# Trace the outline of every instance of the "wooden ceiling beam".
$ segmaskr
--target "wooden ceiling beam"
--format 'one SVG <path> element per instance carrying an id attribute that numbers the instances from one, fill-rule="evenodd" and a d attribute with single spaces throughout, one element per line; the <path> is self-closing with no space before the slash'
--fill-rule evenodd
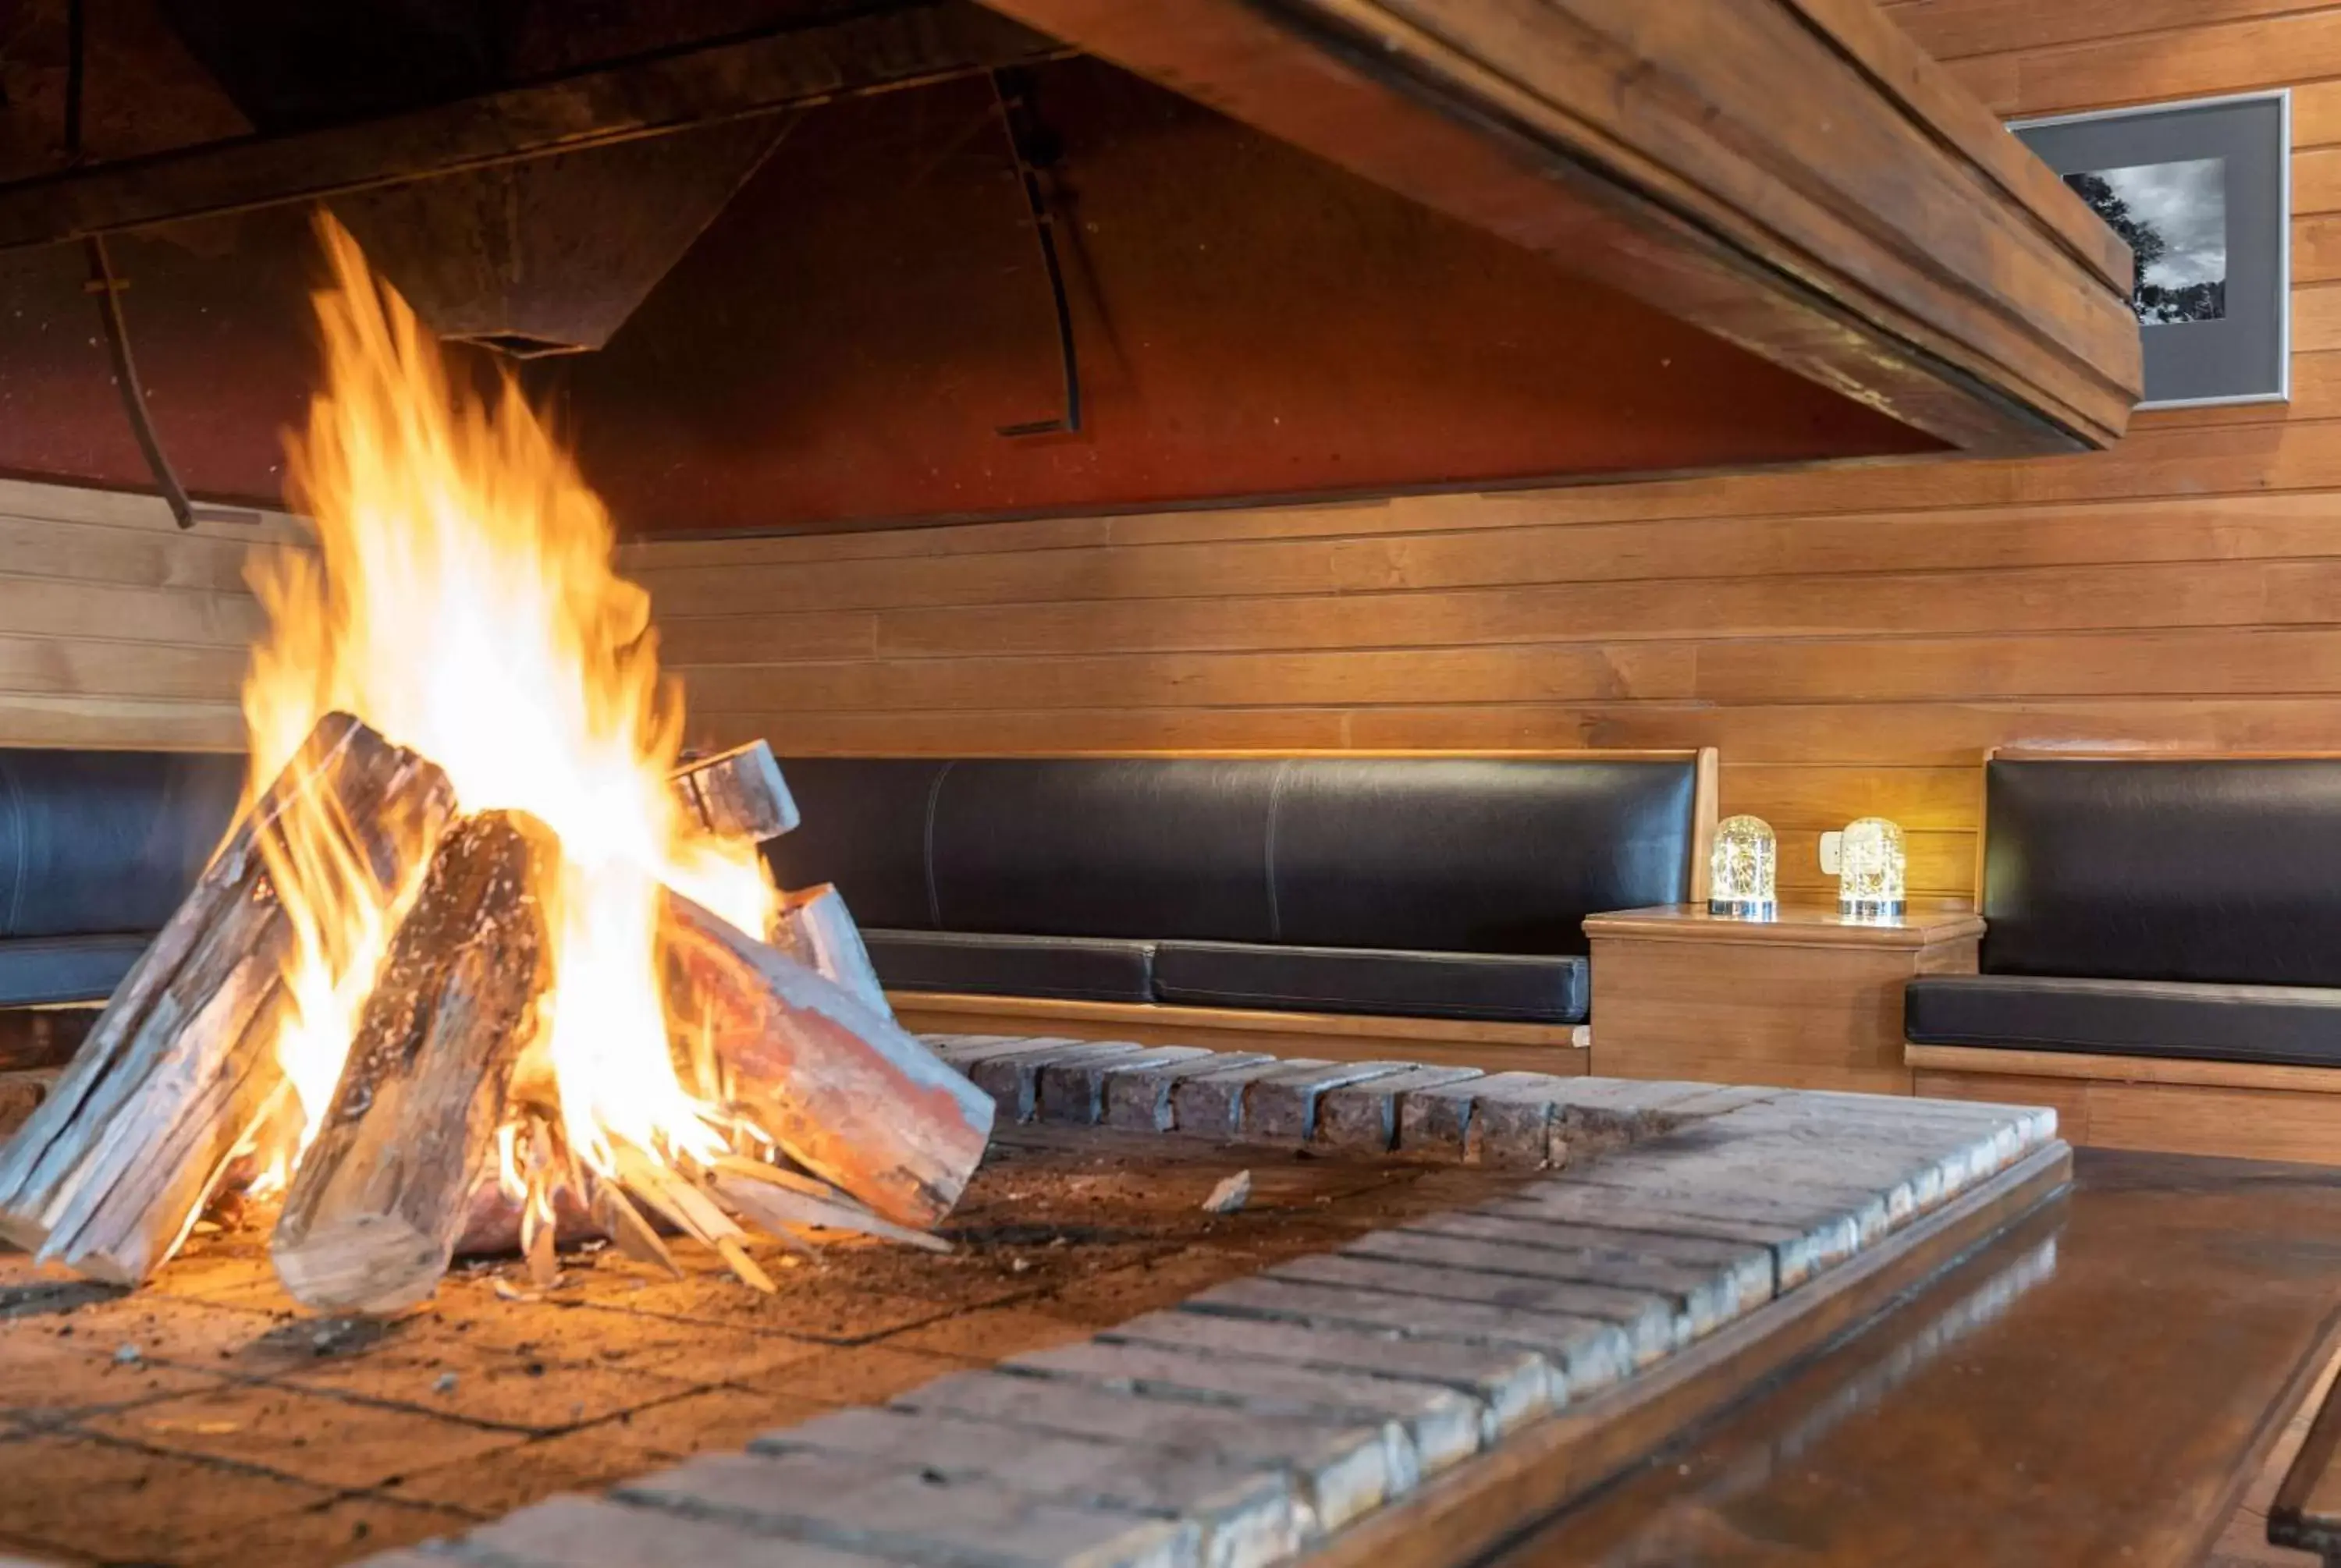
<path id="1" fill-rule="evenodd" d="M 988 0 L 996 9 L 1435 208 L 1549 256 L 1566 269 L 1618 288 L 1968 452 L 2015 455 L 2103 448 L 2120 436 L 2143 382 L 2126 250 L 1959 85 L 1860 0 Z"/>
<path id="2" fill-rule="evenodd" d="M 391 116 L 274 136 L 238 137 L 0 184 L 0 252 L 334 195 L 687 130 L 710 124 L 789 113 L 832 101 L 1064 55 L 1067 49 L 967 0 L 931 0 L 827 24 L 682 49 Z"/>

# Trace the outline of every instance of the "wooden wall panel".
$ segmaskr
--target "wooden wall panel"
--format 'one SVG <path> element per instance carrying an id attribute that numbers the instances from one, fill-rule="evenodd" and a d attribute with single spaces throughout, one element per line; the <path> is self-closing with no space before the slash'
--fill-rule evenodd
<path id="1" fill-rule="evenodd" d="M 250 522 L 204 522 L 182 533 L 156 499 L 0 481 L 0 745 L 233 750 L 243 743 L 237 698 L 248 645 L 263 624 L 259 607 L 244 587 L 244 558 L 255 544 L 282 542 L 294 537 L 287 519 L 260 515 Z"/>
<path id="2" fill-rule="evenodd" d="M 1818 893 L 1818 834 L 1860 814 L 1894 816 L 1909 831 L 1915 893 L 1956 898 L 1971 893 L 1977 760 L 1986 746 L 2013 742 L 2271 749 L 2341 747 L 2341 5 L 2255 0 L 1908 0 L 1888 11 L 2004 113 L 2055 112 L 2286 84 L 2296 87 L 2296 347 L 2292 405 L 2153 412 L 2110 454 L 2018 462 L 1884 463 L 1859 469 L 1290 509 L 1051 519 L 917 531 L 666 542 L 633 549 L 708 740 L 766 735 L 783 751 L 1000 752 L 1191 747 L 1513 748 L 1719 745 L 1725 809 L 1763 813 L 1783 831 L 1785 883 Z"/>

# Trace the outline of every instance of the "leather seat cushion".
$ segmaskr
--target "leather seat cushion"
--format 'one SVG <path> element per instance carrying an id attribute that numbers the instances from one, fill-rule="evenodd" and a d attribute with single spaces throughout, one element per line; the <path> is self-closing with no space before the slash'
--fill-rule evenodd
<path id="1" fill-rule="evenodd" d="M 0 749 L 0 938 L 35 938 L 155 930 L 174 913 L 226 831 L 241 794 L 244 759 L 234 755 L 29 749 Z"/>
<path id="2" fill-rule="evenodd" d="M 1183 937 L 1240 940 L 1273 940 L 1270 822 L 1279 769 L 1272 762 L 1194 759 L 966 759 L 953 763 L 938 796 L 929 849 L 939 927 L 948 930 L 1134 938 Z"/>
<path id="3" fill-rule="evenodd" d="M 32 938 L 0 940 L 0 1007 L 104 1001 L 108 998 L 147 947 L 152 938 L 140 934 Z"/>
<path id="4" fill-rule="evenodd" d="M 1154 968 L 1156 998 L 1169 1004 L 1573 1025 L 1586 1018 L 1589 995 L 1589 960 L 1578 956 L 1523 956 L 1200 942 L 1163 942 L 1157 948 Z"/>
<path id="5" fill-rule="evenodd" d="M 2254 759 L 2211 760 L 2002 760 L 1987 765 L 1983 969 L 1986 973 L 2313 987 L 2341 985 L 2341 946 L 2329 938 L 2335 888 L 2341 872 L 2341 760 Z"/>
<path id="6" fill-rule="evenodd" d="M 1689 895 L 1698 770 L 1690 760 L 1307 758 L 801 759 L 783 762 L 804 823 L 766 850 L 781 887 L 833 883 L 871 926 L 893 929 L 1527 955 L 1585 953 L 1581 921 L 1589 912 L 1678 902 Z"/>
<path id="7" fill-rule="evenodd" d="M 1590 913 L 1680 902 L 1689 896 L 1696 769 L 1689 761 L 1320 758 L 1287 763 L 1273 817 L 1274 941 L 1293 946 L 1517 955 L 1586 954 L 1582 920 Z M 1241 940 L 1250 933 L 1214 930 L 1195 935 Z"/>
<path id="8" fill-rule="evenodd" d="M 1912 1043 L 2067 1052 L 2197 1058 L 2278 1065 L 2341 1066 L 2341 989 L 2202 983 L 1982 975 L 1914 978 L 1906 991 L 1906 1035 Z"/>
<path id="9" fill-rule="evenodd" d="M 1152 1001 L 1151 942 L 1106 938 L 925 932 L 883 928 L 863 930 L 863 938 L 881 982 L 891 990 L 983 994 L 1135 1003 Z"/>

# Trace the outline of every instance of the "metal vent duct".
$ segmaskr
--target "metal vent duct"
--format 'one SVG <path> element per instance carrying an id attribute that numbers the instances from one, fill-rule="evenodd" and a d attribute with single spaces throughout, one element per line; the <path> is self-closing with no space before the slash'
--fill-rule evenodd
<path id="1" fill-rule="evenodd" d="M 519 358 L 601 349 L 780 142 L 791 121 L 767 116 L 445 175 L 337 197 L 330 204 L 375 264 L 440 336 L 474 342 Z"/>

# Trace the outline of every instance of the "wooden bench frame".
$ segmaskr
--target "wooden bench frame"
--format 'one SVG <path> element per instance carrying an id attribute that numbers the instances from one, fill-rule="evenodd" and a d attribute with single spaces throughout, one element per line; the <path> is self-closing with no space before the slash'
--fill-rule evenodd
<path id="1" fill-rule="evenodd" d="M 1446 1018 L 1080 1000 L 996 995 L 899 991 L 889 996 L 905 1027 L 929 1033 L 1062 1035 L 1350 1060 L 1393 1058 L 1568 1075 L 1585 1074 L 1589 1031 L 1586 1026 L 1526 1024 Z M 1715 747 L 1615 749 L 1237 749 L 1119 750 L 1062 754 L 1081 760 L 1125 759 L 1266 760 L 1294 759 L 1430 759 L 1583 762 L 1689 761 L 1695 764 L 1689 900 L 1702 905 L 1708 898 L 1713 839 L 1719 814 L 1719 751 Z"/>
<path id="2" fill-rule="evenodd" d="M 1906 1043 L 1904 1056 L 1918 1096 L 2051 1105 L 2058 1111 L 2062 1136 L 2071 1144 L 2165 1152 L 2341 1164 L 2341 1069 L 2167 1057 Z M 1977 844 L 1974 893 L 1977 909 L 1983 905 L 1988 839 L 1987 766 L 1992 760 L 2170 762 L 2187 761 L 2341 760 L 2341 751 L 2228 751 L 2186 749 L 2065 748 L 2029 746 L 1988 749 L 1977 771 Z"/>

